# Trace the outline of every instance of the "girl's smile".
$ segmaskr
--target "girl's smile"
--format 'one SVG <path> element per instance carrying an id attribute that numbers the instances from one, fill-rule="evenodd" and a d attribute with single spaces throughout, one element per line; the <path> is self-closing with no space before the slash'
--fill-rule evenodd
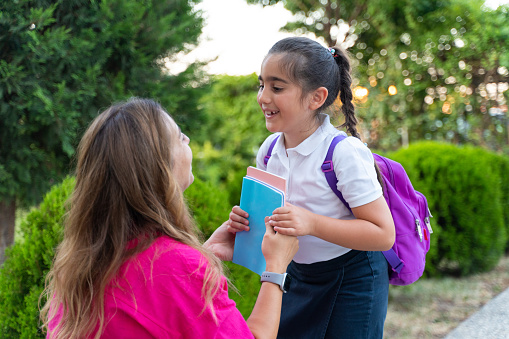
<path id="1" fill-rule="evenodd" d="M 318 124 L 314 117 L 314 110 L 310 109 L 310 96 L 308 95 L 303 97 L 301 86 L 289 78 L 281 68 L 281 60 L 284 55 L 280 54 L 274 54 L 266 57 L 262 64 L 261 71 L 259 78 L 260 84 L 257 100 L 265 116 L 267 129 L 272 133 L 279 132 L 283 132 L 285 136 L 285 145 L 289 148 L 296 146 L 314 132 L 318 126 Z"/>

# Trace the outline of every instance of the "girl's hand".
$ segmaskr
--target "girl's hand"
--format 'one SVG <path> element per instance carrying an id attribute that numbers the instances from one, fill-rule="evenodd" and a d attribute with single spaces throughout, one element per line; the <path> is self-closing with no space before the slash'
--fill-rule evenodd
<path id="1" fill-rule="evenodd" d="M 268 216 L 265 219 L 266 232 L 262 242 L 262 252 L 266 260 L 266 270 L 271 272 L 280 273 L 286 272 L 287 267 L 297 252 L 299 247 L 297 238 L 292 236 L 287 236 L 280 233 L 276 233 L 272 226 L 268 222 Z"/>
<path id="2" fill-rule="evenodd" d="M 234 206 L 231 211 L 229 215 L 229 220 L 227 221 L 228 225 L 228 231 L 232 233 L 236 233 L 242 231 L 249 231 L 249 221 L 247 220 L 248 216 L 249 215 L 238 206 Z"/>
<path id="3" fill-rule="evenodd" d="M 295 206 L 289 203 L 285 203 L 285 206 L 275 209 L 273 215 L 269 217 L 269 224 L 274 227 L 274 231 L 285 235 L 298 236 L 309 235 L 314 233 L 315 223 L 315 215 L 306 209 Z"/>

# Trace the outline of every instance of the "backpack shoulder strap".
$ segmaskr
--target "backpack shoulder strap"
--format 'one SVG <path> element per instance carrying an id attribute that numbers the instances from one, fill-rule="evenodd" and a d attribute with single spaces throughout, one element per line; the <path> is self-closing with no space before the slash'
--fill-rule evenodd
<path id="1" fill-rule="evenodd" d="M 328 183 L 330 187 L 347 208 L 352 212 L 350 207 L 343 197 L 341 192 L 337 188 L 337 183 L 338 181 L 334 169 L 332 159 L 335 147 L 338 143 L 347 137 L 341 134 L 342 135 L 335 136 L 330 145 L 326 156 L 321 168 L 324 173 Z M 392 248 L 382 252 L 389 264 L 395 272 L 399 273 L 403 267 L 405 265 Z"/>
<path id="2" fill-rule="evenodd" d="M 273 149 L 276 143 L 279 138 L 279 134 L 278 136 L 274 138 L 274 139 L 271 143 L 267 152 L 266 156 L 264 158 L 264 163 L 266 167 L 269 160 Z"/>
<path id="3" fill-rule="evenodd" d="M 335 147 L 338 143 L 346 138 L 346 135 L 341 134 L 335 137 L 334 137 L 330 145 L 327 153 L 321 168 L 324 173 L 328 183 L 330 187 L 347 208 L 351 211 L 349 205 L 343 197 L 341 192 L 337 188 L 337 183 L 338 181 L 335 173 L 332 159 Z"/>

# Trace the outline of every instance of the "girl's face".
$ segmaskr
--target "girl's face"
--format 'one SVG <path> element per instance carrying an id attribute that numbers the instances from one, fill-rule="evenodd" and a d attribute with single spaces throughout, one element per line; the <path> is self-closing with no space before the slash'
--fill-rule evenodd
<path id="1" fill-rule="evenodd" d="M 166 114 L 165 114 L 168 118 L 168 125 L 171 130 L 174 159 L 174 172 L 176 176 L 176 179 L 183 191 L 189 187 L 194 180 L 194 177 L 192 171 L 192 151 L 189 146 L 190 139 L 185 135 L 174 121 Z"/>
<path id="2" fill-rule="evenodd" d="M 283 132 L 285 136 L 285 143 L 287 148 L 296 146 L 310 135 L 316 130 L 317 123 L 314 117 L 314 112 L 309 107 L 309 96 L 302 96 L 302 89 L 299 84 L 294 82 L 281 70 L 280 66 L 281 54 L 271 54 L 266 57 L 262 64 L 259 78 L 260 84 L 257 100 L 265 116 L 267 129 L 272 133 L 279 132 Z"/>

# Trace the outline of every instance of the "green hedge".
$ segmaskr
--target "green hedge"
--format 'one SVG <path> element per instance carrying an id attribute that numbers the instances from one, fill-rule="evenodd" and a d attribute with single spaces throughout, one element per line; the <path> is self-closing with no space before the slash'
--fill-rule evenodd
<path id="1" fill-rule="evenodd" d="M 197 178 L 196 178 L 190 187 L 186 189 L 185 194 L 186 199 L 195 220 L 199 227 L 207 238 L 213 233 L 215 229 L 228 219 L 231 207 L 228 201 L 229 194 L 224 190 L 220 189 L 213 185 L 205 182 Z"/>
<path id="2" fill-rule="evenodd" d="M 433 215 L 432 224 L 434 232 L 430 251 L 427 257 L 426 272 L 431 275 L 455 274 L 466 275 L 489 270 L 495 266 L 503 254 L 507 244 L 507 222 L 508 184 L 507 173 L 508 159 L 482 149 L 468 146 L 460 147 L 448 144 L 432 142 L 421 142 L 389 155 L 389 157 L 401 163 L 407 171 L 415 188 L 423 193 L 428 199 L 429 206 Z"/>
<path id="3" fill-rule="evenodd" d="M 507 240 L 506 247 L 506 252 L 509 252 L 509 157 L 505 156 L 495 155 L 493 158 L 493 167 L 498 168 L 500 179 L 501 199 L 501 203 L 503 214 L 504 220 L 504 224 L 506 227 L 506 232 Z"/>
<path id="4" fill-rule="evenodd" d="M 508 248 L 509 220 L 509 159 L 478 148 L 453 146 L 445 144 L 428 142 L 416 144 L 387 156 L 402 163 L 409 175 L 416 189 L 425 194 L 434 217 L 432 223 L 434 231 L 431 248 L 427 258 L 427 275 L 459 274 L 464 275 L 491 269 Z M 54 255 L 54 249 L 61 238 L 65 202 L 74 185 L 74 178 L 67 178 L 60 185 L 53 187 L 39 207 L 31 210 L 22 221 L 20 225 L 22 236 L 7 252 L 7 259 L 0 271 L 0 338 L 44 338 L 43 334 L 38 330 L 38 299 L 44 285 L 44 279 Z M 227 219 L 230 211 L 233 192 L 238 191 L 238 187 L 228 189 L 220 188 L 197 179 L 185 192 L 194 217 L 206 236 Z M 240 311 L 245 317 L 249 316 L 255 302 L 260 285 L 258 276 L 247 269 L 231 263 L 227 263 L 230 281 L 238 288 L 240 295 L 230 289 L 230 297 L 235 300 Z M 240 173 L 231 173 L 235 176 L 241 177 Z"/>
<path id="5" fill-rule="evenodd" d="M 7 259 L 0 270 L 0 338 L 45 338 L 38 326 L 38 299 L 44 287 L 44 278 L 49 269 L 54 256 L 54 249 L 60 241 L 62 236 L 61 220 L 64 213 L 64 205 L 74 186 L 74 178 L 67 178 L 59 185 L 52 188 L 46 195 L 39 208 L 32 209 L 22 221 L 20 225 L 20 230 L 23 235 L 22 240 L 18 241 L 6 251 Z"/>

